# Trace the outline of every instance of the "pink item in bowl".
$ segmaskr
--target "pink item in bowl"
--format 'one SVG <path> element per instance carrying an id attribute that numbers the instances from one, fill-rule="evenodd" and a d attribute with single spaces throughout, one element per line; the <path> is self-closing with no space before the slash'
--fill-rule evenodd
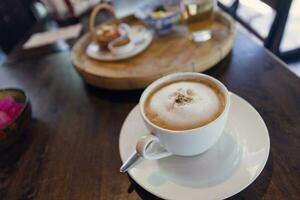
<path id="1" fill-rule="evenodd" d="M 31 105 L 28 97 L 23 90 L 14 88 L 5 88 L 0 90 L 0 152 L 5 149 L 6 149 L 16 143 L 24 131 L 30 123 L 31 119 Z"/>
<path id="2" fill-rule="evenodd" d="M 14 121 L 21 111 L 23 107 L 23 104 L 19 103 L 16 102 L 14 98 L 10 97 L 5 97 L 1 99 L 0 100 L 0 129 L 4 128 L 12 122 Z"/>

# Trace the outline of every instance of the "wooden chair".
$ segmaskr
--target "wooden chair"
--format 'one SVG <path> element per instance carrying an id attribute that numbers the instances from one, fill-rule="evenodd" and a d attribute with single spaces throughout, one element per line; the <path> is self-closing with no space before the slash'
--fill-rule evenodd
<path id="1" fill-rule="evenodd" d="M 231 6 L 226 6 L 218 1 L 218 6 L 231 15 L 246 28 L 258 38 L 263 41 L 265 47 L 275 54 L 281 58 L 286 61 L 290 61 L 297 57 L 298 59 L 300 56 L 300 48 L 284 52 L 280 52 L 280 46 L 288 17 L 291 4 L 293 0 L 260 0 L 270 6 L 276 13 L 275 17 L 270 28 L 269 32 L 266 37 L 261 36 L 257 31 L 239 16 L 237 14 L 237 10 L 240 4 L 239 0 L 234 0 Z"/>

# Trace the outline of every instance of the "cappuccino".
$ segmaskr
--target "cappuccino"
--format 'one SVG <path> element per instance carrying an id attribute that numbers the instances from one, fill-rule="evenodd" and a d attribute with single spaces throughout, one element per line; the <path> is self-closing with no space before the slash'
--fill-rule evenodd
<path id="1" fill-rule="evenodd" d="M 181 80 L 162 85 L 153 91 L 146 100 L 144 109 L 147 118 L 154 124 L 162 128 L 179 131 L 197 128 L 205 125 L 211 122 L 219 116 L 223 112 L 225 105 L 225 99 L 224 95 L 218 86 L 210 80 Z"/>

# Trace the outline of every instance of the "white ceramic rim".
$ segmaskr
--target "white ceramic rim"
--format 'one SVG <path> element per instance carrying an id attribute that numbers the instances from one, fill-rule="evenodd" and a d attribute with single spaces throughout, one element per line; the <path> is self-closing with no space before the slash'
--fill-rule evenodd
<path id="1" fill-rule="evenodd" d="M 166 132 L 183 134 L 192 131 L 196 130 L 200 130 L 207 127 L 214 123 L 220 118 L 224 115 L 229 108 L 230 104 L 230 97 L 229 92 L 225 85 L 221 82 L 213 77 L 202 73 L 192 72 L 176 72 L 178 73 L 173 73 L 163 77 L 151 83 L 143 92 L 139 100 L 140 110 L 142 117 L 146 122 L 156 129 Z M 225 106 L 222 112 L 217 118 L 205 125 L 196 128 L 183 130 L 176 130 L 166 129 L 158 126 L 151 122 L 146 116 L 144 110 L 144 105 L 147 98 L 151 93 L 154 90 L 160 86 L 169 82 L 173 82 L 176 77 L 176 81 L 181 79 L 177 77 L 181 77 L 185 80 L 191 78 L 191 80 L 197 77 L 204 79 L 206 79 L 216 84 L 222 91 L 225 98 Z"/>
<path id="2" fill-rule="evenodd" d="M 114 47 L 114 44 L 123 39 L 125 38 L 123 37 L 119 37 L 112 41 L 108 44 L 108 48 L 111 52 L 112 53 L 116 55 L 120 55 L 125 54 L 133 50 L 134 46 L 134 41 L 129 38 L 129 40 L 128 44 L 123 45 L 119 47 Z"/>

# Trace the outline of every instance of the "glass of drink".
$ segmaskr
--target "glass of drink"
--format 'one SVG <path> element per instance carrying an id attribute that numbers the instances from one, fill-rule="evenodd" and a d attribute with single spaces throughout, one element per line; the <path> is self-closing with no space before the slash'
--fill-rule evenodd
<path id="1" fill-rule="evenodd" d="M 181 0 L 182 19 L 186 24 L 190 32 L 191 32 L 193 41 L 197 42 L 201 42 L 206 41 L 210 39 L 212 35 L 211 31 L 211 27 L 213 23 L 213 16 L 214 0 Z"/>

